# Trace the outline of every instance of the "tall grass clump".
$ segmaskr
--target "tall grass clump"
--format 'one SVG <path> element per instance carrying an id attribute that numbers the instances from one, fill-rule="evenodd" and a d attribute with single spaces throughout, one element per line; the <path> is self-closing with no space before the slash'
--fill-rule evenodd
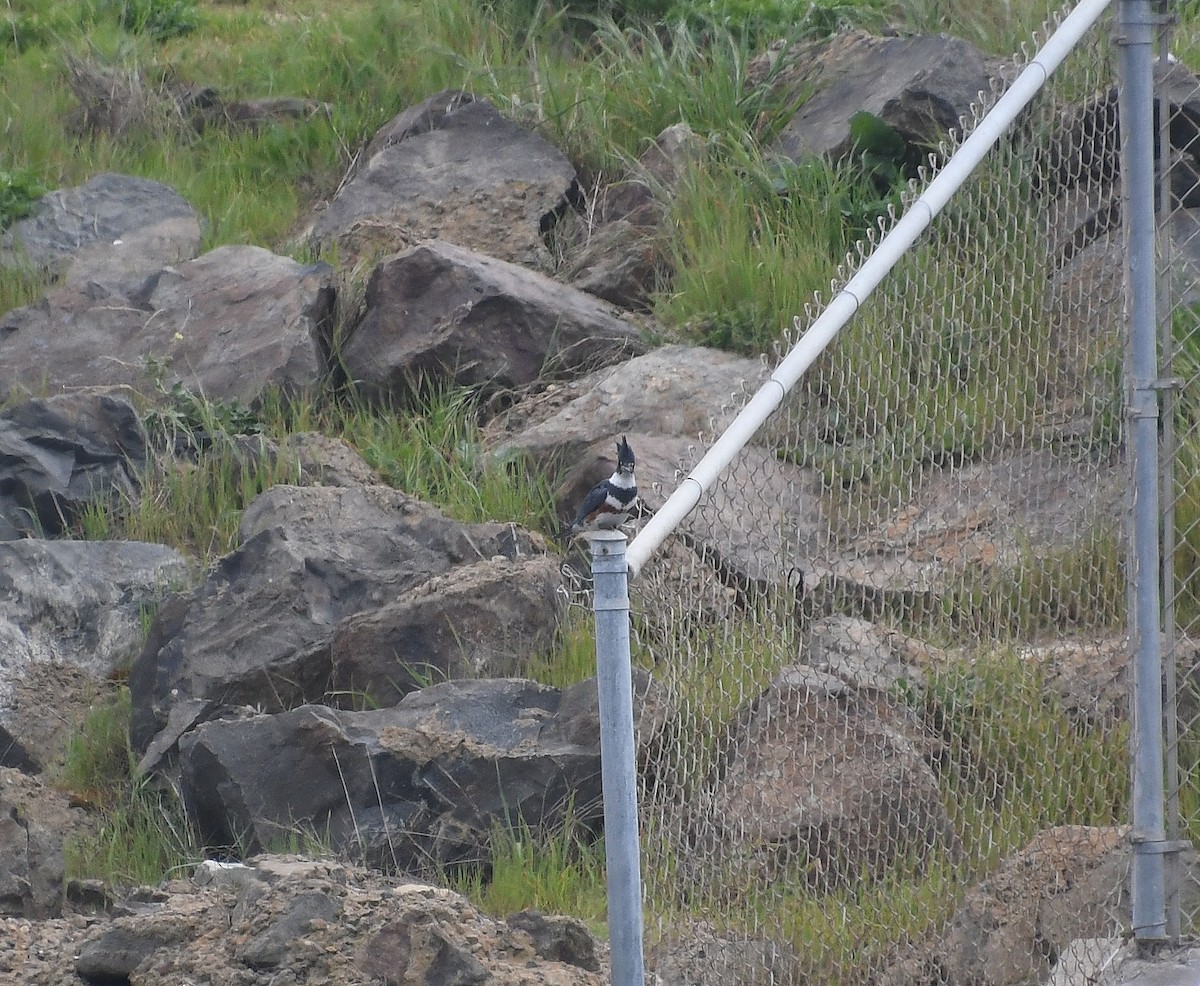
<path id="1" fill-rule="evenodd" d="M 94 878 L 112 886 L 154 885 L 197 859 L 198 843 L 175 794 L 157 789 L 138 773 L 128 739 L 131 705 L 129 691 L 123 687 L 89 711 L 68 746 L 66 760 L 56 784 L 87 809 L 94 824 L 86 834 L 70 838 L 63 847 L 67 878 Z"/>
<path id="2" fill-rule="evenodd" d="M 899 24 L 910 33 L 946 33 L 968 40 L 987 53 L 1006 58 L 1020 50 L 1062 5 L 1055 0 L 1007 0 L 1003 3 L 980 5 L 968 0 L 901 0 L 892 8 Z"/>
<path id="3" fill-rule="evenodd" d="M 507 917 L 518 911 L 531 908 L 548 913 L 569 914 L 588 923 L 594 932 L 602 933 L 606 923 L 607 899 L 603 841 L 581 822 L 573 810 L 568 810 L 560 823 L 549 829 L 534 829 L 522 818 L 509 825 L 496 825 L 489 843 L 490 857 L 487 866 L 447 875 L 449 885 L 465 895 L 486 912 L 496 917 Z"/>
<path id="4" fill-rule="evenodd" d="M 156 42 L 189 34 L 199 25 L 198 14 L 195 0 L 100 0 L 100 12 L 114 16 L 122 29 L 136 35 L 145 35 Z"/>
<path id="5" fill-rule="evenodd" d="M 373 407 L 355 398 L 334 403 L 322 416 L 322 430 L 341 437 L 354 446 L 389 485 L 438 506 L 448 515 L 463 522 L 509 521 L 549 532 L 555 528 L 554 499 L 549 476 L 523 463 L 503 463 L 485 454 L 480 418 L 480 394 L 468 388 L 448 386 L 430 388 L 420 408 L 405 411 Z"/>
<path id="6" fill-rule="evenodd" d="M 887 26 L 891 5 L 880 0 L 677 0 L 666 15 L 668 20 L 678 20 L 704 28 L 718 28 L 743 34 L 763 46 L 777 39 L 804 40 L 825 38 L 840 32 L 854 29 L 878 31 Z"/>
<path id="7" fill-rule="evenodd" d="M 658 298 L 654 313 L 669 324 L 679 324 L 700 343 L 750 354 L 769 352 L 816 293 L 827 290 L 850 240 L 842 212 L 852 196 L 853 180 L 816 161 L 797 166 L 775 165 L 749 144 L 730 138 L 718 152 L 689 171 L 671 207 L 675 234 L 670 245 L 675 274 L 670 289 Z"/>
<path id="8" fill-rule="evenodd" d="M 595 676 L 597 655 L 593 619 L 574 606 L 560 625 L 555 646 L 547 652 L 532 655 L 521 671 L 522 675 L 542 684 L 562 689 Z"/>
<path id="9" fill-rule="evenodd" d="M 144 415 L 151 440 L 150 453 L 136 492 L 127 496 L 96 499 L 83 513 L 74 533 L 89 540 L 122 539 L 157 542 L 170 545 L 207 564 L 238 546 L 238 530 L 243 510 L 252 498 L 271 486 L 301 480 L 297 460 L 272 448 L 255 413 L 235 401 L 211 400 L 176 386 Z"/>

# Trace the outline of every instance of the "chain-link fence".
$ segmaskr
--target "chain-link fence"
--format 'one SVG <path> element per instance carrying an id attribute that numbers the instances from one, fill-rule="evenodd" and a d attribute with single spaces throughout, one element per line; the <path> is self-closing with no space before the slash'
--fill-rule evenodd
<path id="1" fill-rule="evenodd" d="M 1110 21 L 1100 21 L 707 496 L 631 583 L 635 662 L 651 674 L 639 769 L 648 952 L 664 981 L 751 983 L 1017 983 L 1044 980 L 1051 968 L 1101 962 L 1106 939 L 1129 930 L 1130 713 L 1126 538 L 1123 249 L 1115 52 Z M 1200 92 L 1174 95 L 1160 128 L 1178 163 L 1161 189 L 1170 318 L 1163 325 L 1182 383 L 1165 422 L 1176 447 L 1173 613 L 1179 728 L 1172 747 L 1182 783 L 1169 787 L 1188 839 L 1200 818 L 1200 690 L 1188 645 L 1200 616 L 1200 334 L 1200 228 L 1188 196 L 1200 197 Z M 1176 87 L 1196 82 L 1180 65 Z M 1200 918 L 1185 909 L 1184 933 Z"/>
<path id="2" fill-rule="evenodd" d="M 1200 210 L 1200 83 L 1194 73 L 1172 58 L 1158 65 L 1155 119 L 1160 162 L 1156 200 L 1158 224 L 1159 315 L 1162 388 L 1160 432 L 1162 445 L 1162 463 L 1164 650 L 1167 776 L 1167 836 L 1170 847 L 1194 846 L 1200 831 L 1200 680 L 1198 673 L 1200 630 Z M 1171 934 L 1195 934 L 1200 926 L 1200 901 L 1196 892 L 1195 869 L 1187 865 L 1187 853 L 1169 854 L 1168 892 L 1177 896 L 1167 915 Z M 1166 21 L 1160 44 L 1161 51 L 1170 50 L 1170 20 Z"/>

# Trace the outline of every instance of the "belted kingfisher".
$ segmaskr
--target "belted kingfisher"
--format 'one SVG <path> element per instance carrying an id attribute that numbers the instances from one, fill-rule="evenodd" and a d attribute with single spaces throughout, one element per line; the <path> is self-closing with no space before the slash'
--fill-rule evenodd
<path id="1" fill-rule="evenodd" d="M 622 438 L 617 444 L 617 468 L 610 478 L 593 487 L 581 504 L 574 520 L 564 533 L 568 538 L 590 530 L 612 530 L 625 523 L 635 508 L 637 499 L 637 488 L 634 476 L 635 456 L 626 439 Z"/>

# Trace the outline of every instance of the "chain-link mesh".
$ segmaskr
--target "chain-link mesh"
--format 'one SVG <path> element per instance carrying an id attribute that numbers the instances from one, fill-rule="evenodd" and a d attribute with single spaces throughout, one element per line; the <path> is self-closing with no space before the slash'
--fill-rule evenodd
<path id="1" fill-rule="evenodd" d="M 1192 72 L 1172 57 L 1158 60 L 1156 71 L 1158 182 L 1157 190 L 1160 345 L 1162 390 L 1161 402 L 1163 546 L 1164 654 L 1167 772 L 1167 839 L 1194 844 L 1200 832 L 1200 679 L 1197 675 L 1200 633 L 1200 211 L 1200 85 Z M 1177 853 L 1168 857 L 1168 892 L 1177 896 L 1168 911 L 1169 933 L 1195 934 L 1200 925 L 1200 903 L 1194 872 Z M 1169 32 L 1164 30 L 1159 49 L 1168 50 Z"/>
<path id="2" fill-rule="evenodd" d="M 1115 60 L 1104 21 L 1073 54 L 708 496 L 632 584 L 635 660 L 652 675 L 657 715 L 644 729 L 640 795 L 649 961 L 668 980 L 737 983 L 1013 983 L 1041 980 L 1056 961 L 1098 961 L 1086 949 L 1129 926 L 1126 873 L 1129 788 L 1122 356 L 1123 289 Z M 1176 372 L 1188 377 L 1176 415 L 1181 464 L 1199 447 L 1200 307 L 1194 303 L 1175 312 Z M 1195 807 L 1200 688 L 1182 669 L 1181 802 Z M 1200 479 L 1179 481 L 1180 570 L 1200 556 Z M 1176 608 L 1182 628 L 1200 619 L 1200 595 L 1190 571 L 1179 580 Z"/>

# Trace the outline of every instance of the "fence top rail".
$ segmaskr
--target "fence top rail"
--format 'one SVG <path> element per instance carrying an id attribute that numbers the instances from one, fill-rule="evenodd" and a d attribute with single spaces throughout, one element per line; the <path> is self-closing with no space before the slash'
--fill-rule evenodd
<path id="1" fill-rule="evenodd" d="M 987 114 L 819 316 L 811 324 L 773 372 L 689 474 L 631 542 L 626 555 L 630 578 L 636 577 L 646 562 L 698 503 L 729 464 L 776 409 L 806 371 L 952 197 L 1055 70 L 1108 8 L 1112 0 L 1081 0 Z"/>

